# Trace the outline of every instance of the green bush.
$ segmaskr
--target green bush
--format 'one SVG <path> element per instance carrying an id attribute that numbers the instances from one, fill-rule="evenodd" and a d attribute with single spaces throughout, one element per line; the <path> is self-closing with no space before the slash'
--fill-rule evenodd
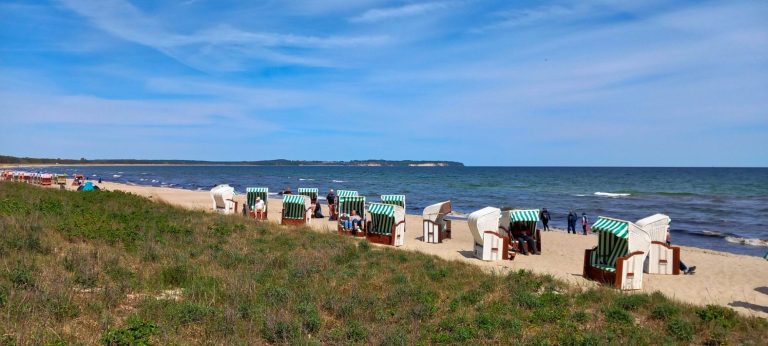
<path id="1" fill-rule="evenodd" d="M 124 327 L 116 329 L 109 329 L 101 336 L 101 341 L 104 345 L 113 346 L 141 346 L 150 345 L 150 337 L 158 331 L 157 325 L 150 321 L 144 320 L 136 316 L 130 316 L 126 322 Z"/>
<path id="2" fill-rule="evenodd" d="M 701 320 L 708 322 L 713 322 L 725 328 L 730 328 L 733 326 L 736 315 L 734 311 L 729 308 L 716 305 L 708 305 L 705 307 L 697 310 L 696 313 Z"/>
<path id="3" fill-rule="evenodd" d="M 659 320 L 667 320 L 675 316 L 679 313 L 679 308 L 671 303 L 660 303 L 651 310 L 651 318 Z"/>
<path id="4" fill-rule="evenodd" d="M 22 263 L 18 263 L 8 274 L 9 280 L 13 283 L 15 287 L 22 288 L 31 288 L 35 286 L 35 279 L 34 275 L 33 268 Z"/>
<path id="5" fill-rule="evenodd" d="M 641 307 L 647 305 L 650 301 L 649 295 L 641 294 L 625 294 L 618 297 L 613 303 L 625 310 L 632 311 L 636 310 Z"/>
<path id="6" fill-rule="evenodd" d="M 622 323 L 626 324 L 627 323 L 634 323 L 634 317 L 630 313 L 623 309 L 614 305 L 612 305 L 603 309 L 606 320 L 611 322 Z"/>
<path id="7" fill-rule="evenodd" d="M 667 331 L 669 335 L 680 341 L 692 341 L 694 336 L 695 330 L 693 325 L 689 322 L 678 318 L 674 318 L 667 323 Z"/>

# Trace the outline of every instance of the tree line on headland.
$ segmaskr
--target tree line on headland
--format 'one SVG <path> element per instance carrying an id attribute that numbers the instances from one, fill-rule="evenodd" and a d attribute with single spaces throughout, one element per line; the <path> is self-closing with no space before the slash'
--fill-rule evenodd
<path id="1" fill-rule="evenodd" d="M 404 160 L 362 160 L 340 161 L 302 160 L 291 160 L 283 159 L 267 160 L 245 161 L 214 161 L 192 160 L 151 160 L 129 159 L 88 159 L 84 158 L 76 159 L 44 158 L 17 157 L 0 155 L 0 164 L 117 164 L 189 165 L 249 165 L 272 166 L 386 166 L 390 167 L 397 166 L 428 166 L 447 167 L 464 166 L 462 162 L 448 161 Z"/>

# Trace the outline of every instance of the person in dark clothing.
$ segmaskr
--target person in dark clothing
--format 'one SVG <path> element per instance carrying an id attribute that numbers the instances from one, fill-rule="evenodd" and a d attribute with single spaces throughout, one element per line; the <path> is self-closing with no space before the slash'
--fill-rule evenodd
<path id="1" fill-rule="evenodd" d="M 576 234 L 575 228 L 577 220 L 577 214 L 572 210 L 570 210 L 568 215 L 567 218 L 567 231 L 570 235 L 571 231 L 575 234 Z"/>
<path id="2" fill-rule="evenodd" d="M 546 208 L 543 208 L 541 212 L 540 213 L 539 217 L 542 222 L 544 230 L 547 231 L 549 231 L 548 223 L 550 219 L 550 215 Z"/>
<path id="3" fill-rule="evenodd" d="M 315 206 L 313 218 L 324 218 L 324 216 L 322 213 L 321 206 L 317 201 L 315 198 L 312 202 L 313 205 Z"/>
<path id="4" fill-rule="evenodd" d="M 98 182 L 100 185 L 103 181 L 101 175 L 98 179 Z"/>
<path id="5" fill-rule="evenodd" d="M 330 189 L 329 193 L 327 194 L 326 199 L 329 209 L 329 221 L 332 221 L 337 220 L 337 215 L 335 207 L 336 197 L 335 193 L 333 189 Z"/>
<path id="6" fill-rule="evenodd" d="M 695 274 L 696 268 L 696 266 L 692 266 L 690 267 L 686 266 L 682 260 L 680 260 L 679 267 L 680 271 L 683 272 L 684 275 Z M 671 232 L 667 231 L 667 237 L 666 242 L 667 246 L 671 246 Z"/>
<path id="7" fill-rule="evenodd" d="M 535 240 L 530 236 L 530 230 L 525 223 L 520 222 L 516 222 L 512 224 L 511 230 L 512 236 L 520 242 L 520 247 L 519 245 L 520 252 L 524 255 L 528 255 L 528 251 L 526 251 L 526 247 L 524 245 L 526 242 L 528 245 L 528 249 L 536 255 L 541 255 L 537 248 Z"/>

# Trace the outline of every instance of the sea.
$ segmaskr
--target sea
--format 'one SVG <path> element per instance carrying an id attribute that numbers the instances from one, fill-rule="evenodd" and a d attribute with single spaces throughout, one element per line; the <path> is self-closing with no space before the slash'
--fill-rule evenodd
<path id="1" fill-rule="evenodd" d="M 248 187 L 268 187 L 273 195 L 287 187 L 295 190 L 300 187 L 319 188 L 323 197 L 329 189 L 356 190 L 370 201 L 378 201 L 381 194 L 405 194 L 408 213 L 420 214 L 425 206 L 451 199 L 454 211 L 468 213 L 487 206 L 525 208 L 547 208 L 552 217 L 551 226 L 566 229 L 568 210 L 586 214 L 592 222 L 600 215 L 634 221 L 658 212 L 671 216 L 672 243 L 746 255 L 764 256 L 768 250 L 768 168 L 663 168 L 519 167 L 368 167 L 326 166 L 53 166 L 33 169 L 50 173 L 83 174 L 88 178 L 130 184 L 168 187 L 193 190 L 207 190 L 218 184 L 228 183 L 241 193 Z"/>

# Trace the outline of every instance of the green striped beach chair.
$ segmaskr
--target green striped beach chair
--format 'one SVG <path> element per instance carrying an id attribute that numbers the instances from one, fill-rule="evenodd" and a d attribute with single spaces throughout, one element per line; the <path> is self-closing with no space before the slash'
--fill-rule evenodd
<path id="1" fill-rule="evenodd" d="M 246 187 L 246 204 L 249 209 L 249 214 L 250 216 L 260 220 L 266 220 L 268 212 L 268 197 L 269 189 L 265 187 Z M 255 209 L 256 199 L 257 197 L 261 199 L 264 203 L 264 207 L 263 211 L 257 212 Z"/>
<path id="2" fill-rule="evenodd" d="M 641 228 L 648 234 L 651 241 L 644 270 L 645 273 L 655 274 L 680 275 L 680 248 L 667 245 L 667 237 L 671 220 L 669 216 L 662 214 L 655 214 L 635 222 L 636 225 Z"/>
<path id="3" fill-rule="evenodd" d="M 429 243 L 441 243 L 445 239 L 451 239 L 451 220 L 444 220 L 444 217 L 452 212 L 452 208 L 450 200 L 427 206 L 423 212 L 423 241 Z"/>
<path id="4" fill-rule="evenodd" d="M 513 223 L 520 222 L 530 231 L 531 236 L 536 242 L 537 251 L 541 252 L 541 237 L 537 225 L 539 218 L 539 209 L 505 209 L 502 212 L 499 224 L 499 228 L 502 234 L 510 237 L 510 242 L 511 250 L 517 252 L 521 251 L 520 246 L 527 246 L 527 244 L 521 244 L 516 238 L 515 240 L 510 231 Z"/>
<path id="5" fill-rule="evenodd" d="M 405 220 L 405 211 L 403 207 L 398 205 L 379 203 L 373 203 L 368 206 L 368 211 L 371 215 L 371 219 L 366 227 L 366 237 L 370 242 L 396 246 L 400 246 L 404 245 Z"/>
<path id="6" fill-rule="evenodd" d="M 317 200 L 319 192 L 319 188 L 300 188 L 302 187 L 298 188 L 298 194 L 310 197 L 310 200 L 314 200 L 313 201 Z"/>
<path id="7" fill-rule="evenodd" d="M 310 200 L 308 196 L 301 195 L 285 194 L 283 197 L 283 208 L 281 214 L 281 224 L 286 225 L 302 225 L 310 222 L 312 209 Z"/>
<path id="8" fill-rule="evenodd" d="M 406 210 L 405 197 L 405 195 L 381 195 L 380 200 L 381 198 L 381 203 L 386 204 L 395 205 L 399 206 L 403 208 L 403 210 Z M 403 227 L 406 228 L 408 227 Z"/>
<path id="9" fill-rule="evenodd" d="M 598 233 L 598 247 L 585 250 L 583 277 L 610 284 L 619 289 L 626 290 L 642 289 L 643 265 L 650 246 L 650 236 L 641 228 L 632 222 L 604 217 L 599 217 L 592 227 L 592 231 Z"/>
<path id="10" fill-rule="evenodd" d="M 338 218 L 337 229 L 340 234 L 360 236 L 364 236 L 364 234 L 359 234 L 353 230 L 347 230 L 343 224 L 343 218 L 349 215 L 354 209 L 362 219 L 362 224 L 364 228 L 366 224 L 365 205 L 365 196 L 357 196 L 357 191 L 351 191 L 355 194 L 353 195 L 338 196 L 338 210 L 340 217 Z M 340 192 L 350 192 L 341 190 Z"/>

